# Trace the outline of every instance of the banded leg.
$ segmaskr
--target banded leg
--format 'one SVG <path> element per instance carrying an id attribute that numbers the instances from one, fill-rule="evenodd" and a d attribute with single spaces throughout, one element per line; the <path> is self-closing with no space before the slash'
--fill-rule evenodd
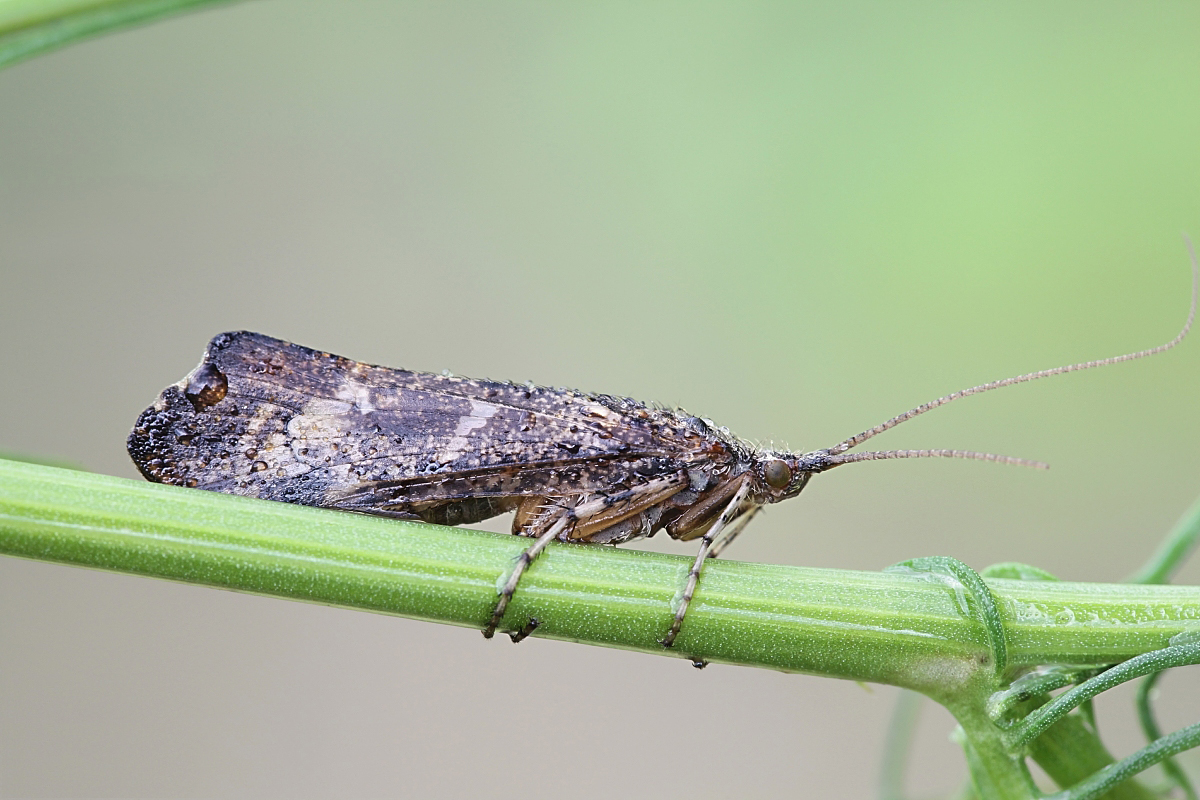
<path id="1" fill-rule="evenodd" d="M 509 635 L 512 642 L 516 644 L 522 641 L 530 635 L 540 624 L 538 617 L 531 617 L 525 625 L 518 631 L 510 632 Z"/>
<path id="2" fill-rule="evenodd" d="M 750 493 L 750 480 L 744 480 L 725 509 L 701 538 L 701 546 L 694 563 L 687 577 L 687 582 L 678 608 L 675 613 L 671 627 L 666 637 L 659 642 L 665 647 L 671 647 L 680 630 L 684 617 L 696 590 L 700 574 L 713 542 L 736 515 Z"/>
<path id="3" fill-rule="evenodd" d="M 709 554 L 708 558 L 717 558 L 742 532 L 751 520 L 764 508 L 760 505 L 755 505 L 739 519 L 735 525 L 724 538 L 714 544 Z M 801 490 L 811 477 L 811 473 L 806 473 L 800 485 Z"/>
<path id="4" fill-rule="evenodd" d="M 752 508 L 740 517 L 729 531 L 720 541 L 716 541 L 708 554 L 708 558 L 717 558 L 741 533 L 755 516 L 762 511 L 763 506 L 755 504 Z"/>
<path id="5" fill-rule="evenodd" d="M 552 540 L 559 537 L 572 525 L 569 538 L 586 541 L 589 537 L 661 503 L 687 486 L 687 474 L 679 473 L 658 478 L 626 491 L 585 501 L 573 507 L 562 507 L 541 520 L 531 521 L 534 526 L 549 524 L 548 528 L 537 536 L 536 541 L 519 556 L 516 566 L 499 593 L 499 600 L 488 623 L 483 630 L 484 638 L 492 638 L 524 572 Z M 513 642 L 519 642 L 531 633 L 537 624 L 532 621 L 513 636 Z M 518 508 L 518 520 L 524 512 Z"/>
<path id="6" fill-rule="evenodd" d="M 565 511 L 558 518 L 531 546 L 521 553 L 513 570 L 500 592 L 497 604 L 487 625 L 482 631 L 485 638 L 492 638 L 500 621 L 503 616 L 524 571 L 549 543 L 553 540 L 565 529 L 571 518 Z"/>

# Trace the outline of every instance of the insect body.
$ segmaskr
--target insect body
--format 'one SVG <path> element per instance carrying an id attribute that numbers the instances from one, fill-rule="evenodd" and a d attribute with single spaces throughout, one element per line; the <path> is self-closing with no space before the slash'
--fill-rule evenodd
<path id="1" fill-rule="evenodd" d="M 617 544 L 665 532 L 675 540 L 699 540 L 701 545 L 662 645 L 672 646 L 697 586 L 703 563 L 734 539 L 762 506 L 797 496 L 815 474 L 846 463 L 887 458 L 956 457 L 1038 466 L 1036 462 L 969 451 L 935 450 L 847 453 L 849 449 L 900 423 L 956 398 L 1042 377 L 1150 355 L 1178 344 L 1190 327 L 1195 310 L 1196 270 L 1193 258 L 1193 305 L 1187 324 L 1175 340 L 1152 350 L 1033 373 L 964 390 L 928 403 L 827 449 L 798 453 L 757 448 L 703 419 L 624 398 L 372 366 L 251 332 L 222 333 L 211 340 L 199 366 L 142 413 L 128 439 L 128 450 L 143 475 L 150 480 L 273 500 L 451 525 L 474 523 L 512 510 L 513 532 L 534 539 L 508 577 L 483 632 L 490 637 L 498 627 L 524 570 L 552 540 Z M 536 623 L 519 625 L 513 640 L 523 639 Z"/>

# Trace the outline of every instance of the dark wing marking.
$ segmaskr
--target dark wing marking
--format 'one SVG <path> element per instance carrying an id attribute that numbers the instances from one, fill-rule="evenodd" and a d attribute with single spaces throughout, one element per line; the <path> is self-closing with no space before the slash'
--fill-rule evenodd
<path id="1" fill-rule="evenodd" d="M 552 493 L 565 482 L 602 487 L 626 479 L 635 481 L 678 468 L 690 445 L 703 441 L 685 418 L 628 400 L 371 366 L 253 333 L 237 332 L 214 336 L 199 367 L 183 381 L 165 390 L 155 404 L 143 413 L 129 438 L 129 451 L 145 477 L 159 481 L 304 504 L 405 513 L 410 504 L 471 498 Z"/>

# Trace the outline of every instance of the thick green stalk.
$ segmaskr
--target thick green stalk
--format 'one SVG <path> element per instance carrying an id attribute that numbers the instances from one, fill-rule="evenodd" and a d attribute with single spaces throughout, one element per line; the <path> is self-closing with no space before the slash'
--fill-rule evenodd
<path id="1" fill-rule="evenodd" d="M 528 542 L 514 537 L 259 501 L 11 461 L 0 461 L 0 553 L 476 627 L 482 627 L 496 599 L 496 585 Z M 906 686 L 946 702 L 978 678 L 976 665 L 989 658 L 988 640 L 964 593 L 944 579 L 909 573 L 867 573 L 717 561 L 709 563 L 673 655 Z M 1200 627 L 1200 589 L 1191 587 L 1110 585 L 988 580 L 1007 628 L 1009 666 L 1062 663 L 1111 664 L 1166 645 L 1171 636 Z M 690 558 L 586 545 L 553 545 L 526 575 L 505 620 L 518 628 L 531 616 L 541 621 L 537 635 L 663 654 L 657 642 L 667 628 Z"/>

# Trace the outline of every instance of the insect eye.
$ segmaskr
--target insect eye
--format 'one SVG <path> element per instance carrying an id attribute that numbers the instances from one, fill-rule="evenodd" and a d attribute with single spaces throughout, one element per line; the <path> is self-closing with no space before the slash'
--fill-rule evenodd
<path id="1" fill-rule="evenodd" d="M 767 484 L 776 489 L 784 489 L 790 484 L 792 477 L 792 472 L 790 468 L 783 460 L 778 459 L 774 459 L 766 463 L 764 470 L 764 476 Z"/>

